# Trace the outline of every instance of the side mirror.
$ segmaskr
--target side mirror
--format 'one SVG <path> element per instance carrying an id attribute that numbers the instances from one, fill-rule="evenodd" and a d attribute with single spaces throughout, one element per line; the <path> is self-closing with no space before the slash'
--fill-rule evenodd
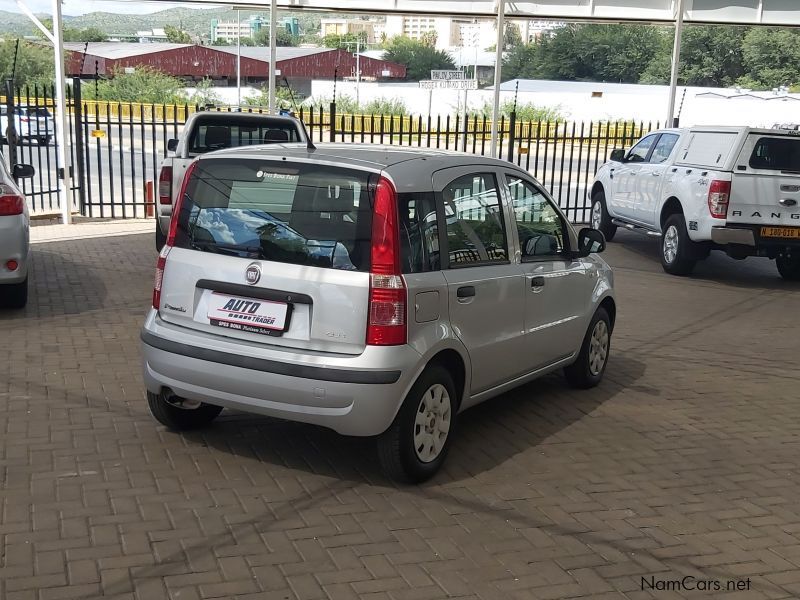
<path id="1" fill-rule="evenodd" d="M 600 253 L 604 251 L 606 246 L 606 242 L 603 233 L 598 230 L 590 228 L 584 228 L 580 230 L 578 237 L 578 249 L 577 251 L 578 257 L 586 257 L 593 253 Z"/>
<path id="2" fill-rule="evenodd" d="M 625 162 L 626 150 L 622 149 L 613 149 L 610 155 L 610 160 L 616 162 Z"/>
<path id="3" fill-rule="evenodd" d="M 176 151 L 178 146 L 179 140 L 177 139 L 169 139 L 167 143 L 167 151 L 174 152 Z"/>
<path id="4" fill-rule="evenodd" d="M 35 176 L 35 168 L 28 164 L 15 164 L 12 169 L 12 176 L 15 180 L 22 179 L 27 179 L 31 178 Z"/>

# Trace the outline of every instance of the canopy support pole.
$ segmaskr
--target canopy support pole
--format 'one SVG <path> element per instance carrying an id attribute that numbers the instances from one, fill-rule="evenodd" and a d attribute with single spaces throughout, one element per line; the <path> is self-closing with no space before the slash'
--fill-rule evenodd
<path id="1" fill-rule="evenodd" d="M 677 82 L 680 64 L 681 46 L 682 36 L 684 21 L 684 10 L 685 0 L 677 0 L 677 12 L 675 26 L 674 44 L 672 56 L 671 76 L 670 81 L 669 98 L 667 119 L 665 125 L 667 127 L 672 127 L 674 122 L 677 91 Z"/>
<path id="2" fill-rule="evenodd" d="M 271 0 L 270 19 L 270 67 L 269 90 L 269 110 L 270 114 L 276 114 L 276 65 L 277 53 L 276 49 L 277 41 L 277 0 Z"/>
<path id="3" fill-rule="evenodd" d="M 497 157 L 498 131 L 500 107 L 500 89 L 502 78 L 502 66 L 504 39 L 505 0 L 498 0 L 497 17 L 497 34 L 496 57 L 494 85 L 491 138 L 491 153 L 493 157 Z"/>

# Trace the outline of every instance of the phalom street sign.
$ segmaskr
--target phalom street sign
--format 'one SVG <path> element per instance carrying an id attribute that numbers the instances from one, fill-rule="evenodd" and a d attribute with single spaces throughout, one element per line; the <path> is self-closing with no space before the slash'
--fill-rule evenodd
<path id="1" fill-rule="evenodd" d="M 431 70 L 431 80 L 437 81 L 466 80 L 466 72 L 459 70 Z"/>
<path id="2" fill-rule="evenodd" d="M 462 79 L 460 80 L 423 80 L 419 82 L 420 88 L 425 89 L 438 89 L 461 90 L 478 90 L 478 82 L 474 79 Z"/>

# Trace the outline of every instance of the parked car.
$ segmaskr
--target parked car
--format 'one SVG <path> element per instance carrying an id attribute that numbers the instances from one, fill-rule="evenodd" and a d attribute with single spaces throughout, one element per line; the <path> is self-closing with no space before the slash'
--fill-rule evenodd
<path id="1" fill-rule="evenodd" d="M 648 134 L 629 150 L 613 150 L 610 161 L 599 169 L 591 189 L 592 205 L 591 218 L 592 226 L 603 231 L 607 240 L 612 240 L 619 226 L 661 238 L 661 261 L 665 272 L 677 275 L 689 275 L 698 261 L 707 257 L 711 250 L 722 250 L 735 259 L 758 256 L 774 259 L 781 276 L 789 280 L 800 281 L 800 132 L 787 129 L 757 129 L 745 127 L 697 127 L 686 129 L 665 129 Z"/>
<path id="2" fill-rule="evenodd" d="M 14 106 L 14 122 L 16 134 L 20 141 L 36 141 L 41 145 L 48 145 L 55 132 L 55 126 L 53 116 L 46 107 L 38 107 L 23 105 Z M 0 105 L 0 135 L 7 140 L 9 123 L 7 105 Z"/>
<path id="3" fill-rule="evenodd" d="M 188 168 L 166 243 L 158 259 L 152 306 L 142 330 L 144 377 L 150 411 L 160 423 L 177 430 L 207 425 L 226 407 L 328 427 L 344 435 L 377 436 L 380 460 L 389 476 L 408 481 L 422 481 L 436 472 L 446 458 L 459 412 L 550 372 L 563 369 L 569 384 L 586 389 L 599 383 L 606 367 L 616 312 L 611 268 L 595 254 L 605 247 L 602 233 L 585 227 L 577 234 L 548 194 L 526 171 L 500 160 L 443 151 L 337 144 L 311 149 L 301 145 L 233 149 L 202 156 Z"/>
<path id="4" fill-rule="evenodd" d="M 308 138 L 304 125 L 298 119 L 287 116 L 276 116 L 254 113 L 198 112 L 189 117 L 179 138 L 168 140 L 167 155 L 160 167 L 158 182 L 156 245 L 159 252 L 164 245 L 174 202 L 188 165 L 197 157 L 208 152 L 234 147 L 262 144 L 289 143 L 306 143 Z"/>
<path id="5" fill-rule="evenodd" d="M 0 306 L 8 308 L 22 308 L 27 304 L 28 290 L 29 252 L 29 216 L 27 204 L 23 195 L 14 180 L 16 179 L 33 177 L 34 169 L 31 165 L 20 164 L 14 165 L 9 173 L 3 154 L 0 154 Z"/>

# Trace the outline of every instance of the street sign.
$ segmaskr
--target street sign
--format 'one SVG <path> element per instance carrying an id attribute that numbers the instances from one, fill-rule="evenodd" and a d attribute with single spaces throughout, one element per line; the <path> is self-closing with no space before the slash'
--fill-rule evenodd
<path id="1" fill-rule="evenodd" d="M 431 80 L 437 81 L 466 80 L 466 72 L 459 70 L 431 70 Z"/>
<path id="2" fill-rule="evenodd" d="M 423 80 L 419 82 L 420 88 L 425 89 L 438 89 L 461 90 L 478 90 L 478 83 L 476 79 L 464 80 Z"/>

